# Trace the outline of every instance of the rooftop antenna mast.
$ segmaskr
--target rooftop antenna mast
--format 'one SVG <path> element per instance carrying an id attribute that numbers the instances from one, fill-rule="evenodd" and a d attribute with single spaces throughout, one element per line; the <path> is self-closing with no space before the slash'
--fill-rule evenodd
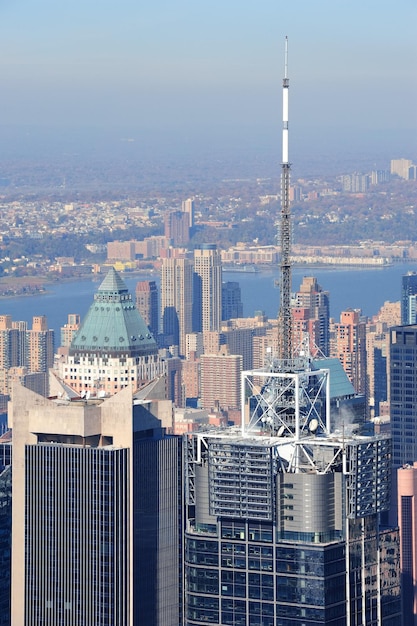
<path id="1" fill-rule="evenodd" d="M 278 322 L 279 338 L 279 358 L 284 369 L 289 369 L 292 357 L 292 327 L 291 304 L 291 290 L 292 286 L 291 275 L 291 217 L 289 196 L 290 186 L 290 169 L 288 145 L 289 82 L 288 73 L 288 37 L 285 37 L 285 54 L 283 88 L 283 119 L 282 152 L 281 191 L 280 241 L 281 256 L 280 269 L 280 306 Z"/>

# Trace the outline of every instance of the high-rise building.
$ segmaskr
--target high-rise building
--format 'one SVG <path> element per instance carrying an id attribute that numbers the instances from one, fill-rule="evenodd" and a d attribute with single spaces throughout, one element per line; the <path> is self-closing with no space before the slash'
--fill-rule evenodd
<path id="1" fill-rule="evenodd" d="M 346 430 L 329 430 L 331 420 L 323 391 L 329 384 L 327 368 L 313 372 L 305 367 L 298 372 L 269 373 L 265 371 L 262 392 L 256 393 L 252 378 L 260 372 L 245 372 L 242 394 L 243 429 L 201 430 L 186 436 L 187 458 L 185 470 L 186 516 L 185 549 L 185 626 L 229 624 L 243 626 L 350 626 L 354 625 L 391 626 L 401 623 L 398 533 L 397 529 L 382 529 L 379 515 L 389 508 L 391 441 L 387 436 L 359 437 Z"/>
<path id="2" fill-rule="evenodd" d="M 366 174 L 355 173 L 342 176 L 342 187 L 343 191 L 355 193 L 363 193 L 367 191 L 369 187 L 370 181 L 370 176 Z"/>
<path id="3" fill-rule="evenodd" d="M 72 340 L 76 332 L 79 330 L 81 319 L 79 314 L 69 314 L 67 319 L 67 323 L 61 327 L 61 348 L 69 348 Z"/>
<path id="4" fill-rule="evenodd" d="M 358 309 L 348 309 L 347 311 L 343 311 L 340 316 L 340 322 L 331 324 L 330 335 L 330 356 L 338 358 L 342 364 L 345 371 L 353 385 L 357 394 L 367 396 L 366 353 L 366 324 L 361 318 L 361 311 Z"/>
<path id="5" fill-rule="evenodd" d="M 181 211 L 170 211 L 165 215 L 164 222 L 164 234 L 166 238 L 172 246 L 186 246 L 190 239 L 190 231 L 189 218 L 188 214 Z"/>
<path id="6" fill-rule="evenodd" d="M 417 461 L 412 465 L 406 465 L 399 469 L 397 474 L 398 482 L 398 522 L 400 530 L 401 579 L 401 583 L 403 610 L 403 625 L 417 626 Z"/>
<path id="7" fill-rule="evenodd" d="M 30 373 L 39 372 L 44 372 L 53 367 L 54 359 L 54 331 L 49 329 L 46 316 L 34 316 L 32 324 L 32 329 L 26 332 L 26 365 Z"/>
<path id="8" fill-rule="evenodd" d="M 234 281 L 229 281 L 222 284 L 222 321 L 243 317 L 243 304 L 241 298 L 241 291 L 239 283 Z"/>
<path id="9" fill-rule="evenodd" d="M 417 322 L 417 311 L 416 307 L 417 287 L 417 272 L 409 272 L 402 276 L 401 293 L 401 325 L 414 324 Z"/>
<path id="10" fill-rule="evenodd" d="M 145 322 L 153 336 L 157 338 L 159 326 L 158 322 L 159 318 L 158 289 L 155 281 L 139 281 L 136 285 L 135 296 L 136 294 L 136 306 L 142 318 Z"/>
<path id="11" fill-rule="evenodd" d="M 20 380 L 24 385 L 34 389 L 39 393 L 47 395 L 48 391 L 47 386 L 47 371 L 53 366 L 54 358 L 54 331 L 48 328 L 46 316 L 37 316 L 33 317 L 32 329 L 28 331 L 27 322 L 13 322 L 10 315 L 2 315 L 0 319 L 0 393 L 8 395 L 13 380 Z"/>
<path id="12" fill-rule="evenodd" d="M 393 442 L 393 467 L 396 469 L 406 464 L 413 464 L 417 459 L 417 438 L 416 434 L 417 414 L 417 324 L 408 326 L 397 326 L 390 329 L 390 401 L 391 431 Z"/>
<path id="13" fill-rule="evenodd" d="M 242 356 L 230 354 L 227 346 L 221 346 L 220 352 L 216 354 L 204 354 L 200 356 L 201 379 L 201 405 L 203 408 L 212 409 L 219 407 L 223 409 L 232 408 L 238 408 L 240 404 L 241 378 L 242 366 Z"/>
<path id="14" fill-rule="evenodd" d="M 11 622 L 11 608 L 10 604 L 11 588 L 11 537 L 12 515 L 12 499 L 11 444 L 7 433 L 0 438 L 0 626 L 10 626 Z"/>
<path id="15" fill-rule="evenodd" d="M 402 158 L 400 159 L 395 159 L 391 160 L 391 166 L 390 170 L 391 174 L 395 174 L 404 179 L 409 180 L 415 178 L 415 166 L 411 160 Z"/>
<path id="16" fill-rule="evenodd" d="M 158 350 L 155 340 L 141 317 L 123 280 L 113 267 L 111 268 L 94 296 L 94 300 L 71 343 L 68 356 L 63 356 L 57 364 L 57 374 L 61 380 L 79 394 L 102 395 L 111 395 L 130 385 L 137 389 L 165 372 L 165 366 L 157 354 Z"/>
<path id="17" fill-rule="evenodd" d="M 191 258 L 166 258 L 162 259 L 160 292 L 161 298 L 161 317 L 162 331 L 165 338 L 165 344 L 179 346 L 180 355 L 186 355 L 186 335 L 194 331 L 193 314 L 194 301 L 193 297 L 194 291 L 194 266 Z"/>
<path id="18" fill-rule="evenodd" d="M 293 346 L 297 347 L 302 344 L 306 332 L 310 338 L 310 350 L 311 354 L 315 355 L 318 349 L 324 356 L 329 356 L 329 321 L 330 317 L 329 298 L 329 292 L 322 289 L 315 277 L 304 277 L 300 286 L 299 291 L 293 294 L 292 299 L 293 321 Z"/>
<path id="19" fill-rule="evenodd" d="M 196 296 L 201 302 L 201 311 L 202 331 L 216 331 L 220 330 L 222 311 L 222 270 L 221 255 L 215 244 L 203 244 L 194 250 L 194 265 L 197 278 Z"/>
<path id="20" fill-rule="evenodd" d="M 189 226 L 191 230 L 194 226 L 194 210 L 195 212 L 194 200 L 190 199 L 189 199 L 182 201 L 182 211 L 186 213 L 188 215 L 189 221 Z"/>
<path id="21" fill-rule="evenodd" d="M 12 593 L 12 626 L 54 625 L 69 626 L 82 624 L 86 626 L 163 626 L 180 623 L 179 585 L 181 538 L 180 492 L 178 486 L 181 453 L 179 438 L 165 436 L 159 422 L 133 395 L 128 387 L 110 398 L 72 401 L 48 400 L 22 387 L 15 387 L 9 412 L 9 424 L 13 431 Z"/>
<path id="22" fill-rule="evenodd" d="M 21 365 L 22 360 L 21 349 L 20 351 L 19 331 L 12 326 L 12 319 L 10 315 L 0 315 L 0 368 L 5 370 L 16 366 Z"/>

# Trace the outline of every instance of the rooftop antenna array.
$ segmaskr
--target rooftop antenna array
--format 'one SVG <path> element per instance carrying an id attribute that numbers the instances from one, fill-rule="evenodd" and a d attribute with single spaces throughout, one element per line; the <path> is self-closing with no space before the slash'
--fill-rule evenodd
<path id="1" fill-rule="evenodd" d="M 292 286 L 291 275 L 291 218 L 289 194 L 290 188 L 290 170 L 288 141 L 289 99 L 288 56 L 288 36 L 285 40 L 284 76 L 283 81 L 283 117 L 282 150 L 281 191 L 281 209 L 279 233 L 281 254 L 280 269 L 280 305 L 278 321 L 279 339 L 279 358 L 285 371 L 289 367 L 292 357 L 292 327 L 291 304 L 291 290 Z"/>

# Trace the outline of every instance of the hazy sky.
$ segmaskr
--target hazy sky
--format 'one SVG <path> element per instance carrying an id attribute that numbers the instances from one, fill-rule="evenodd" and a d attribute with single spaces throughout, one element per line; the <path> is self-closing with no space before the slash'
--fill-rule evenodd
<path id="1" fill-rule="evenodd" d="M 0 125 L 122 128 L 135 139 L 142 132 L 193 141 L 199 138 L 238 137 L 271 136 L 280 132 L 284 37 L 289 36 L 290 127 L 295 143 L 309 140 L 324 145 L 329 141 L 346 141 L 352 151 L 356 141 L 368 137 L 377 142 L 385 137 L 417 137 L 417 0 L 286 0 L 213 0 L 204 3 L 198 0 L 74 0 L 64 3 L 53 0 L 0 0 L 0 66 L 1 78 Z"/>

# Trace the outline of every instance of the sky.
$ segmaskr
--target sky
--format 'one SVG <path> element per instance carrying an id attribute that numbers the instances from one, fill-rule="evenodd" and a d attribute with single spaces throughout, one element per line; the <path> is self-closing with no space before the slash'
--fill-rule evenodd
<path id="1" fill-rule="evenodd" d="M 54 128 L 76 133 L 79 129 L 103 129 L 137 141 L 151 137 L 166 144 L 228 146 L 241 151 L 265 144 L 268 148 L 280 141 L 281 117 L 281 92 L 284 61 L 284 37 L 289 37 L 290 119 L 290 150 L 326 151 L 328 145 L 354 152 L 368 146 L 390 148 L 393 157 L 407 156 L 417 140 L 417 3 L 413 0 L 316 0 L 256 0 L 212 0 L 206 3 L 199 0 L 73 0 L 65 4 L 50 0 L 0 0 L 0 73 L 1 77 L 0 124 L 3 129 Z"/>

